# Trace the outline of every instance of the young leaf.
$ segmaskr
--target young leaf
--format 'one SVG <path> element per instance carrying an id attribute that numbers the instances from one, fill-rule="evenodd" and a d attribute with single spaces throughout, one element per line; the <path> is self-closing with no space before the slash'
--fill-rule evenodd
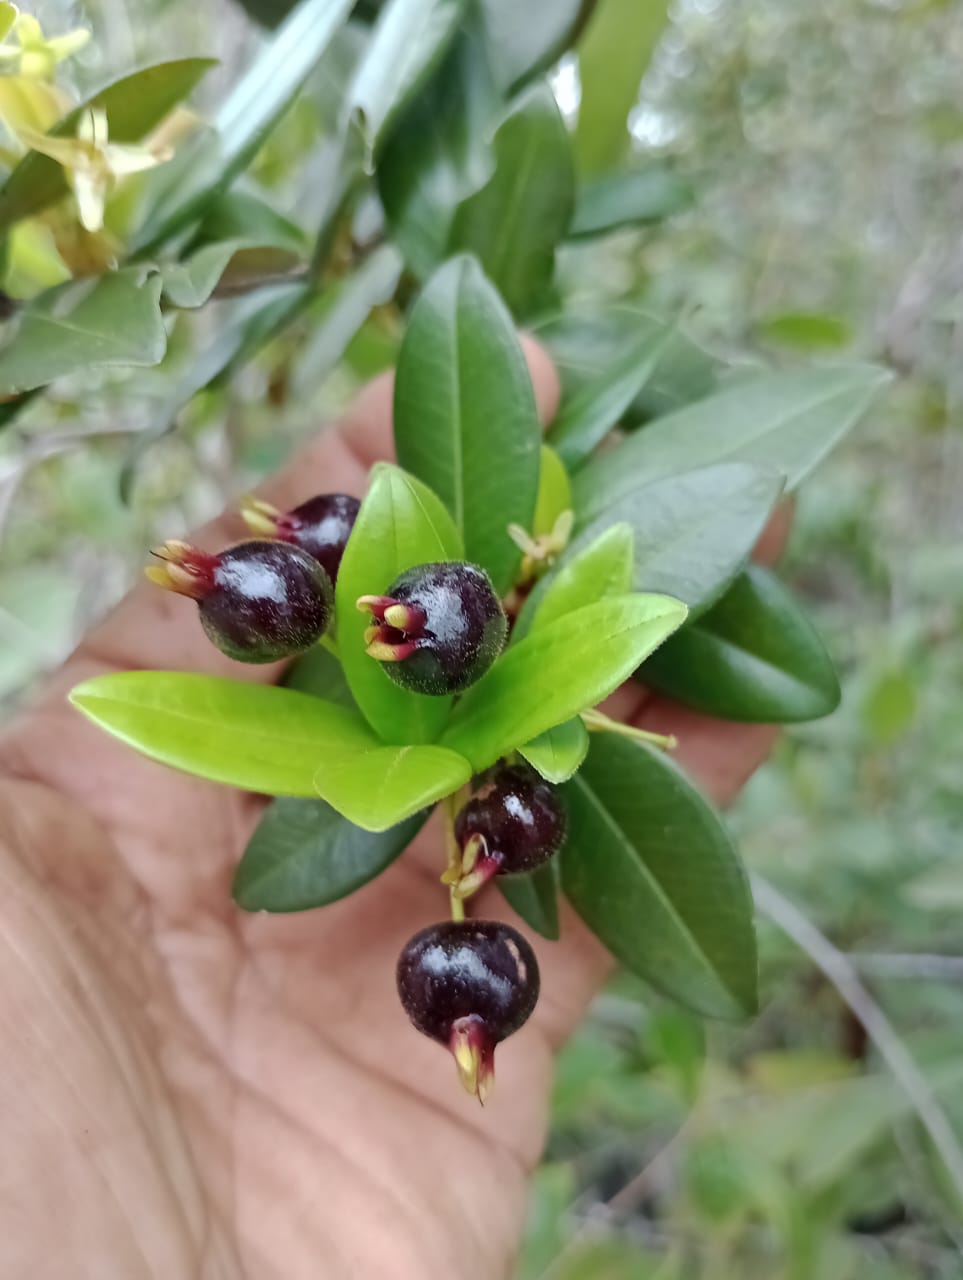
<path id="1" fill-rule="evenodd" d="M 642 334 L 616 364 L 596 378 L 584 381 L 571 396 L 564 398 L 560 411 L 549 433 L 549 441 L 569 468 L 577 468 L 618 423 L 621 417 L 652 377 L 662 358 L 671 331 L 667 334 Z"/>
<path id="2" fill-rule="evenodd" d="M 403 852 L 425 821 L 420 814 L 382 833 L 371 833 L 353 824 L 320 799 L 279 798 L 269 806 L 250 840 L 235 873 L 232 892 L 237 905 L 247 911 L 295 912 L 323 906 L 348 896 L 378 875 Z"/>
<path id="3" fill-rule="evenodd" d="M 750 565 L 717 604 L 683 632 L 661 653 L 646 663 L 640 675 L 644 682 L 692 707 L 728 720 L 777 723 L 811 720 L 830 714 L 840 702 L 839 678 L 817 632 L 788 589 L 769 570 Z"/>
<path id="4" fill-rule="evenodd" d="M 485 45 L 469 14 L 457 39 L 436 74 L 394 128 L 377 166 L 376 178 L 389 226 L 410 270 L 420 280 L 426 280 L 445 257 L 457 206 L 485 184 L 493 169 L 489 126 L 501 105 L 487 60 Z"/>
<path id="5" fill-rule="evenodd" d="M 415 95 L 443 56 L 461 21 L 466 0 L 389 0 L 382 9 L 347 95 L 346 106 L 361 111 L 370 154 L 376 152 L 386 136 L 391 123 Z"/>
<path id="6" fill-rule="evenodd" d="M 551 90 L 544 84 L 531 87 L 512 107 L 499 125 L 493 143 L 495 169 L 488 183 L 459 207 L 451 231 L 449 251 L 467 251 L 477 256 L 515 317 L 528 315 L 537 307 L 553 275 L 555 250 L 568 228 L 574 205 L 574 176 L 570 138 Z"/>
<path id="7" fill-rule="evenodd" d="M 101 90 L 62 119 L 50 132 L 55 136 L 73 136 L 86 109 L 97 108 L 106 112 L 111 142 L 127 144 L 141 141 L 179 102 L 188 96 L 206 72 L 216 64 L 216 59 L 189 58 L 155 64 L 124 77 Z M 68 188 L 63 168 L 50 157 L 31 151 L 14 168 L 0 192 L 0 230 L 39 212 L 66 194 Z"/>
<path id="8" fill-rule="evenodd" d="M 571 239 L 590 238 L 613 231 L 625 226 L 657 223 L 690 206 L 693 202 L 693 191 L 672 169 L 665 166 L 649 165 L 648 167 L 604 176 L 580 188 L 573 220 L 568 234 Z"/>
<path id="9" fill-rule="evenodd" d="M 548 782 L 558 784 L 567 781 L 580 767 L 589 749 L 589 733 L 580 717 L 576 716 L 548 730 L 518 749 L 520 754 Z"/>
<path id="10" fill-rule="evenodd" d="M 315 776 L 315 787 L 319 795 L 352 822 L 368 831 L 384 831 L 448 795 L 470 780 L 472 771 L 469 761 L 452 751 L 435 745 L 379 746 L 357 750 L 338 744 L 327 744 L 317 753 L 320 763 Z"/>
<path id="11" fill-rule="evenodd" d="M 129 267 L 97 279 L 75 281 L 45 292 L 23 306 L 0 353 L 0 395 L 12 395 L 43 386 L 59 377 L 82 370 L 121 365 L 146 366 L 159 363 L 166 349 L 166 335 L 159 304 L 162 281 L 160 276 L 141 267 Z"/>
<path id="12" fill-rule="evenodd" d="M 756 375 L 737 382 L 692 405 L 668 415 L 626 440 L 620 448 L 595 458 L 577 475 L 574 487 L 578 509 L 591 509 L 605 491 L 608 500 L 618 499 L 641 482 L 727 460 L 742 460 L 783 473 L 789 491 L 798 485 L 864 413 L 891 376 L 888 371 L 868 364 Z"/>
<path id="13" fill-rule="evenodd" d="M 638 99 L 640 82 L 665 27 L 668 15 L 668 0 L 649 0 L 643 5 L 637 0 L 605 0 L 598 7 L 578 48 L 581 89 L 581 99 L 575 141 L 575 149 L 580 172 L 595 173 L 614 167 L 629 148 L 628 116 Z"/>
<path id="14" fill-rule="evenodd" d="M 578 515 L 584 525 L 566 555 L 576 555 L 614 520 L 624 520 L 633 528 L 635 560 L 633 583 L 636 590 L 670 593 L 690 606 L 690 621 L 718 598 L 745 564 L 783 488 L 782 475 L 744 463 L 729 462 L 643 483 L 614 501 L 601 501 L 599 492 L 593 493 L 594 506 Z"/>
<path id="15" fill-rule="evenodd" d="M 565 559 L 554 574 L 543 579 L 529 597 L 513 631 L 513 640 L 522 638 L 527 634 L 542 631 L 575 610 L 613 595 L 625 594 L 631 590 L 633 571 L 633 531 L 627 523 L 619 523 L 603 531 L 576 554 Z"/>
<path id="16" fill-rule="evenodd" d="M 660 752 L 610 733 L 592 734 L 592 746 L 584 766 L 565 789 L 570 831 L 561 855 L 563 888 L 575 909 L 621 963 L 667 995 L 709 1017 L 737 1017 L 755 1010 L 757 966 L 751 899 L 746 877 L 727 831 L 714 810 L 676 766 Z"/>
<path id="17" fill-rule="evenodd" d="M 562 623 L 530 636 L 506 651 L 489 672 L 462 697 L 441 740 L 443 745 L 466 756 L 478 772 L 502 756 L 602 700 L 626 678 L 638 663 L 680 626 L 686 615 L 685 606 L 667 597 L 635 595 L 612 597 L 567 615 Z"/>
<path id="18" fill-rule="evenodd" d="M 383 740 L 396 743 L 427 742 L 437 736 L 448 717 L 450 698 L 420 696 L 394 685 L 380 664 L 365 652 L 364 633 L 371 620 L 355 606 L 359 596 L 384 593 L 401 573 L 414 565 L 458 559 L 462 556 L 461 540 L 444 506 L 429 489 L 397 467 L 380 463 L 373 469 L 371 487 L 362 505 L 339 569 L 336 593 L 338 648 L 344 672 L 358 706 Z"/>
<path id="19" fill-rule="evenodd" d="M 358 712 L 286 689 L 190 673 L 138 671 L 105 675 L 80 683 L 69 694 L 74 706 L 100 727 L 154 760 L 214 781 L 265 794 L 315 796 L 314 776 L 324 747 L 344 752 L 378 745 Z"/>
<path id="20" fill-rule="evenodd" d="M 544 443 L 541 448 L 537 498 L 531 531 L 536 538 L 551 533 L 559 517 L 573 507 L 570 481 L 568 472 L 556 451 Z"/>
<path id="21" fill-rule="evenodd" d="M 530 379 L 512 321 L 497 294 L 472 258 L 460 257 L 446 264 L 431 280 L 414 307 L 399 358 L 395 387 L 395 439 L 400 463 L 428 484 L 447 506 L 463 539 L 466 558 L 488 570 L 499 593 L 512 584 L 521 554 L 507 532 L 511 522 L 530 527 L 537 495 L 541 433 Z"/>
<path id="22" fill-rule="evenodd" d="M 553 858 L 550 862 L 532 873 L 515 876 L 500 876 L 495 880 L 502 895 L 519 917 L 540 935 L 553 941 L 560 937 L 558 902 L 559 874 L 559 859 Z"/>

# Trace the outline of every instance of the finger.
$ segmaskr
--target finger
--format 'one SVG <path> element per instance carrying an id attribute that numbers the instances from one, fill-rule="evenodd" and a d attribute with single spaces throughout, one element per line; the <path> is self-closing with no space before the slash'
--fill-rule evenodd
<path id="1" fill-rule="evenodd" d="M 135 587 L 105 621 L 89 633 L 63 670 L 51 683 L 50 690 L 58 697 L 75 682 L 99 670 L 138 668 L 192 671 L 260 682 L 276 680 L 280 668 L 276 663 L 262 666 L 232 662 L 209 643 L 199 625 L 195 611 L 187 602 L 144 581 Z M 345 492 L 361 498 L 366 490 L 371 466 L 378 460 L 393 458 L 392 417 L 393 377 L 386 373 L 368 385 L 342 419 L 301 449 L 282 470 L 265 481 L 256 492 L 283 510 L 297 505 L 318 492 Z M 556 411 L 559 395 L 558 378 L 547 354 L 533 339 L 522 337 L 541 420 L 548 423 Z M 230 509 L 188 537 L 206 550 L 218 550 L 244 536 L 245 530 L 239 515 Z"/>

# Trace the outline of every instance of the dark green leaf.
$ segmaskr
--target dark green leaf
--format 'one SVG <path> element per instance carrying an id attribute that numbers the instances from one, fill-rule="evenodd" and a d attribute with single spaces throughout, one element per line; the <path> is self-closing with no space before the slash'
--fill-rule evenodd
<path id="1" fill-rule="evenodd" d="M 727 831 L 714 810 L 676 766 L 661 753 L 611 733 L 592 734 L 592 746 L 584 766 L 564 790 L 569 816 L 569 835 L 561 856 L 563 889 L 579 914 L 622 964 L 671 997 L 707 1016 L 734 1017 L 755 1010 L 757 964 L 751 900 L 746 877 Z"/>
<path id="2" fill-rule="evenodd" d="M 548 730 L 518 749 L 521 756 L 546 780 L 554 784 L 565 782 L 577 771 L 586 756 L 589 746 L 589 734 L 581 717 L 577 716 Z"/>
<path id="3" fill-rule="evenodd" d="M 466 0 L 389 0 L 382 9 L 347 96 L 347 106 L 361 111 L 369 149 L 372 154 L 379 149 L 392 123 L 415 95 L 445 53 L 462 19 Z"/>
<path id="4" fill-rule="evenodd" d="M 324 647 L 317 645 L 295 661 L 290 668 L 284 680 L 285 687 L 356 710 L 356 705 L 339 660 Z"/>
<path id="5" fill-rule="evenodd" d="M 378 745 L 359 713 L 320 699 L 273 686 L 251 684 L 192 673 L 137 671 L 95 677 L 75 687 L 69 697 L 74 706 L 100 727 L 154 760 L 215 781 L 266 794 L 316 796 L 315 776 L 322 751 L 328 746 L 347 753 Z"/>
<path id="6" fill-rule="evenodd" d="M 355 0 L 302 0 L 282 23 L 223 104 L 215 120 L 215 130 L 202 132 L 181 147 L 158 186 L 159 196 L 133 248 L 143 254 L 170 239 L 200 217 L 207 205 L 228 187 L 236 175 L 249 164 L 351 11 Z"/>
<path id="7" fill-rule="evenodd" d="M 651 379 L 661 360 L 669 335 L 644 333 L 618 361 L 597 377 L 584 380 L 572 394 L 564 397 L 559 413 L 549 433 L 549 441 L 569 468 L 576 469 L 618 423 L 624 413 Z"/>
<path id="8" fill-rule="evenodd" d="M 690 606 L 690 622 L 722 593 L 745 564 L 784 486 L 780 475 L 745 463 L 729 462 L 667 477 L 635 487 L 614 501 L 600 489 L 593 490 L 588 507 L 579 513 L 582 528 L 565 557 L 577 555 L 614 521 L 626 521 L 634 534 L 634 572 L 632 581 L 636 590 L 669 593 Z"/>
<path id="9" fill-rule="evenodd" d="M 575 308 L 550 316 L 532 326 L 533 332 L 547 346 L 560 373 L 565 397 L 574 396 L 584 383 L 611 373 L 645 336 L 654 341 L 661 336 L 666 341 L 660 360 L 650 379 L 624 415 L 623 425 L 632 427 L 709 395 L 722 364 L 694 343 L 676 325 L 651 313 L 645 306 L 630 301 L 602 306 Z"/>
<path id="10" fill-rule="evenodd" d="M 503 89 L 509 89 L 533 73 L 550 67 L 566 49 L 594 6 L 595 0 L 524 0 L 482 0 L 481 12 L 498 82 Z"/>
<path id="11" fill-rule="evenodd" d="M 420 814 L 384 832 L 375 834 L 352 824 L 323 801 L 281 797 L 268 807 L 248 844 L 234 877 L 233 896 L 239 906 L 248 911 L 294 912 L 319 907 L 343 898 L 376 877 L 404 851 L 424 822 Z"/>
<path id="12" fill-rule="evenodd" d="M 504 898 L 520 918 L 540 935 L 550 940 L 557 940 L 560 935 L 558 900 L 559 877 L 558 860 L 554 859 L 531 874 L 515 876 L 499 876 L 496 882 Z"/>
<path id="13" fill-rule="evenodd" d="M 44 293 L 24 305 L 8 328 L 0 355 L 0 394 L 11 395 L 37 388 L 70 373 L 109 366 L 147 366 L 159 363 L 166 349 L 166 335 L 159 304 L 162 281 L 160 275 L 136 266 L 107 274 L 98 279 L 71 282 Z"/>
<path id="14" fill-rule="evenodd" d="M 338 647 L 345 674 L 359 707 L 384 741 L 401 744 L 432 741 L 447 720 L 450 698 L 421 696 L 398 687 L 386 675 L 381 665 L 365 653 L 364 633 L 371 618 L 357 609 L 356 600 L 364 594 L 383 594 L 401 573 L 414 565 L 463 558 L 461 540 L 443 504 L 425 485 L 397 467 L 380 463 L 373 469 L 371 487 L 362 505 L 339 569 L 336 591 Z"/>
<path id="15" fill-rule="evenodd" d="M 139 142 L 180 102 L 187 97 L 216 60 L 207 58 L 190 58 L 155 64 L 124 77 L 101 90 L 62 119 L 50 132 L 57 136 L 73 136 L 84 111 L 92 107 L 104 110 L 107 115 L 110 141 L 120 143 Z M 29 152 L 11 173 L 0 193 L 0 230 L 40 211 L 66 194 L 68 188 L 63 168 L 52 159 L 37 152 Z"/>
<path id="16" fill-rule="evenodd" d="M 582 172 L 596 173 L 615 167 L 629 147 L 628 115 L 638 100 L 641 80 L 667 21 L 669 0 L 601 0 L 578 48 L 581 86 L 581 98 L 575 144 L 579 167 Z"/>
<path id="17" fill-rule="evenodd" d="M 574 205 L 574 177 L 570 139 L 551 90 L 545 85 L 535 85 L 516 101 L 499 125 L 493 143 L 495 169 L 489 182 L 459 207 L 452 226 L 448 250 L 463 250 L 475 254 L 516 317 L 530 314 L 543 295 L 553 275 L 555 249 L 568 228 Z"/>
<path id="18" fill-rule="evenodd" d="M 839 703 L 840 691 L 836 672 L 819 636 L 787 588 L 769 570 L 750 565 L 718 603 L 648 661 L 640 674 L 644 681 L 691 707 L 728 720 L 777 723 L 811 720 L 831 713 Z"/>
<path id="19" fill-rule="evenodd" d="M 569 238 L 590 238 L 613 231 L 625 226 L 657 223 L 690 206 L 694 200 L 691 188 L 670 168 L 652 165 L 646 168 L 608 175 L 586 184 L 579 189 L 574 217 L 569 232 Z"/>
<path id="20" fill-rule="evenodd" d="M 510 522 L 531 526 L 537 495 L 541 432 L 530 378 L 513 323 L 499 297 L 473 260 L 462 256 L 446 264 L 431 280 L 413 309 L 399 358 L 395 387 L 394 428 L 399 463 L 429 485 L 447 506 L 463 539 L 466 558 L 485 567 L 501 594 L 511 586 L 522 554 L 507 533 Z"/>
<path id="21" fill-rule="evenodd" d="M 328 743 L 318 750 L 320 763 L 315 776 L 315 786 L 320 796 L 352 822 L 368 831 L 383 832 L 457 790 L 471 779 L 472 769 L 468 761 L 453 751 L 434 745 L 376 746 L 353 749 L 350 744 Z"/>
<path id="22" fill-rule="evenodd" d="M 481 39 L 469 18 L 439 70 L 393 131 L 378 164 L 376 178 L 389 225 L 411 271 L 422 281 L 445 259 L 455 213 L 461 203 L 484 185 L 493 171 L 489 129 L 500 104 Z"/>
<path id="23" fill-rule="evenodd" d="M 634 595 L 608 598 L 567 615 L 564 627 L 548 628 L 509 648 L 489 672 L 462 697 L 441 740 L 443 744 L 467 757 L 479 772 L 499 758 L 600 701 L 622 683 L 637 663 L 683 623 L 686 607 L 666 597 Z"/>
<path id="24" fill-rule="evenodd" d="M 794 489 L 862 416 L 891 376 L 889 372 L 869 364 L 755 375 L 736 382 L 706 398 L 661 419 L 626 440 L 618 450 L 592 459 L 575 480 L 576 509 L 590 508 L 603 488 L 612 500 L 637 487 L 644 478 L 649 480 L 727 460 L 742 460 L 783 473 L 789 490 Z"/>

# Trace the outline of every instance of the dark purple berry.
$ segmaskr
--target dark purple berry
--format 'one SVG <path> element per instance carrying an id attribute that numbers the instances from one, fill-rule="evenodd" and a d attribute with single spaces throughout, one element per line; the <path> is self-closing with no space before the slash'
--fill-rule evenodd
<path id="1" fill-rule="evenodd" d="M 397 963 L 397 985 L 403 1007 L 417 1030 L 452 1050 L 463 1087 L 484 1102 L 494 1087 L 494 1052 L 496 1045 L 519 1029 L 532 1013 L 539 993 L 539 972 L 532 946 L 514 928 L 499 922 L 469 920 L 435 924 L 418 932 L 404 947 Z"/>
<path id="2" fill-rule="evenodd" d="M 455 823 L 455 836 L 461 852 L 461 875 L 452 887 L 457 897 L 468 897 L 495 874 L 510 875 L 530 872 L 544 864 L 559 851 L 566 835 L 566 814 L 558 791 L 527 765 L 500 765 L 459 811 Z"/>
<path id="3" fill-rule="evenodd" d="M 333 592 L 328 574 L 312 556 L 288 543 L 254 540 L 238 544 L 214 556 L 183 542 L 169 541 L 153 552 L 165 563 L 145 570 L 154 583 L 197 600 L 203 631 L 217 648 L 238 662 L 268 663 L 300 653 L 318 642 L 331 619 Z"/>
<path id="4" fill-rule="evenodd" d="M 357 602 L 360 609 L 370 611 L 376 623 L 365 632 L 368 654 L 382 663 L 391 680 L 405 688 L 428 695 L 448 695 L 465 689 L 486 673 L 501 651 L 507 634 L 507 618 L 487 574 L 477 566 L 462 562 L 418 565 L 402 574 L 383 596 L 362 596 Z"/>
<path id="5" fill-rule="evenodd" d="M 299 547 L 317 559 L 335 584 L 343 554 L 360 508 L 359 500 L 347 494 L 327 494 L 314 497 L 284 514 L 271 504 L 259 499 L 249 498 L 242 505 L 242 514 L 251 532 L 258 536 L 281 540 Z"/>

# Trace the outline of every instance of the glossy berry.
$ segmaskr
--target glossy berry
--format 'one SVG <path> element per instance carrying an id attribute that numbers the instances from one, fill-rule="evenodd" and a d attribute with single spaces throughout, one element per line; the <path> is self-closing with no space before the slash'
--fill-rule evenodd
<path id="1" fill-rule="evenodd" d="M 496 1045 L 522 1027 L 534 1009 L 539 991 L 539 974 L 535 955 L 529 943 L 513 927 L 497 922 L 468 920 L 435 924 L 419 932 L 405 945 L 397 965 L 397 984 L 402 1005 L 415 1027 L 425 1035 L 448 1047 L 454 1055 L 462 1086 L 484 1103 L 494 1086 L 494 1052 Z"/>
<path id="2" fill-rule="evenodd" d="M 299 547 L 317 559 L 335 584 L 343 554 L 360 508 L 360 502 L 354 497 L 344 494 L 325 494 L 316 496 L 288 512 L 283 513 L 269 503 L 259 499 L 249 498 L 242 505 L 242 514 L 249 529 L 255 535 L 284 541 Z"/>
<path id="3" fill-rule="evenodd" d="M 566 834 L 566 815 L 558 791 L 527 765 L 500 765 L 463 807 L 456 817 L 455 834 L 461 853 L 461 876 L 452 884 L 456 895 L 463 898 L 474 892 L 492 876 L 498 874 L 512 875 L 533 871 L 551 859 L 560 849 Z"/>
<path id="4" fill-rule="evenodd" d="M 359 609 L 370 611 L 376 623 L 366 631 L 367 653 L 382 663 L 393 682 L 421 694 L 444 695 L 462 691 L 483 676 L 502 650 L 507 630 L 506 616 L 487 574 L 476 565 L 460 562 L 418 565 L 402 574 L 383 596 L 363 596 L 357 601 Z"/>
<path id="5" fill-rule="evenodd" d="M 153 552 L 165 563 L 146 569 L 147 576 L 157 584 L 198 601 L 201 624 L 212 643 L 231 658 L 248 663 L 266 663 L 288 657 L 308 649 L 320 639 L 331 618 L 333 593 L 330 578 L 318 562 L 304 551 L 283 542 L 245 541 L 213 556 L 183 542 L 169 541 Z"/>

